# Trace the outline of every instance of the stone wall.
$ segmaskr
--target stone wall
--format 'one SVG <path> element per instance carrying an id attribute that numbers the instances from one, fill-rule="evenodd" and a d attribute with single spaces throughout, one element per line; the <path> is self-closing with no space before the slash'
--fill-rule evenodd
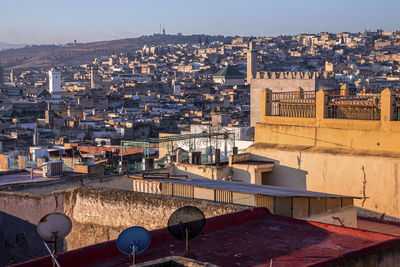
<path id="1" fill-rule="evenodd" d="M 166 227 L 168 219 L 175 210 L 186 205 L 192 205 L 198 207 L 205 213 L 206 217 L 212 217 L 245 209 L 245 206 L 217 203 L 209 201 L 165 196 L 107 189 L 109 190 L 90 188 L 82 188 L 66 193 L 65 212 L 73 220 L 73 229 L 71 233 L 67 238 L 67 243 L 68 249 L 74 249 L 96 243 L 103 242 L 117 238 L 118 234 L 125 228 L 132 226 L 142 226 L 149 230 L 153 230 Z"/>
<path id="2" fill-rule="evenodd" d="M 41 238 L 37 233 L 36 226 L 42 217 L 53 212 L 61 212 L 67 214 L 73 222 L 73 230 L 65 240 L 61 240 L 57 247 L 69 250 L 102 242 L 115 239 L 124 228 L 137 225 L 145 227 L 149 230 L 157 229 L 166 227 L 169 216 L 177 209 L 182 206 L 191 205 L 199 207 L 209 217 L 244 210 L 247 206 L 217 203 L 209 201 L 132 192 L 132 179 L 121 177 L 98 180 L 89 183 L 93 186 L 101 187 L 103 188 L 86 187 L 77 187 L 44 195 L 16 192 L 10 192 L 0 191 L 0 266 L 5 266 L 9 264 L 24 261 L 48 254 Z M 106 187 L 114 189 L 101 189 Z"/>

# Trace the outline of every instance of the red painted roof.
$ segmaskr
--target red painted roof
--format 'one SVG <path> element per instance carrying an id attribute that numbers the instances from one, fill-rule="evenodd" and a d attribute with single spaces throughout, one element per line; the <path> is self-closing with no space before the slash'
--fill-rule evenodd
<path id="1" fill-rule="evenodd" d="M 117 154 L 120 154 L 120 146 L 107 146 L 101 147 L 103 146 L 79 146 L 78 149 L 82 152 L 94 154 L 100 154 L 104 151 L 108 151 L 113 152 Z M 125 155 L 129 155 L 133 154 L 142 153 L 143 151 L 142 149 L 132 148 L 126 148 L 123 150 L 123 154 Z"/>
<path id="2" fill-rule="evenodd" d="M 381 219 L 372 217 L 358 216 L 357 219 L 358 228 L 370 231 L 388 234 L 393 235 L 400 236 L 400 223 L 398 222 Z"/>
<path id="3" fill-rule="evenodd" d="M 268 210 L 261 207 L 240 212 L 216 217 L 208 219 L 204 232 L 198 237 L 190 242 L 191 258 L 201 261 L 208 262 L 222 266 L 269 266 L 270 260 L 273 259 L 273 266 L 323 266 L 391 248 L 400 246 L 400 239 L 394 236 L 314 222 L 300 220 L 269 214 Z M 107 242 L 59 254 L 59 261 L 62 266 L 129 266 L 128 256 L 121 254 L 117 249 L 114 241 Z M 157 231 L 152 231 L 152 241 L 148 250 L 137 256 L 137 263 L 173 255 L 183 255 L 184 247 L 184 242 L 174 241 L 165 228 Z M 50 257 L 45 257 L 13 266 L 50 266 Z"/>

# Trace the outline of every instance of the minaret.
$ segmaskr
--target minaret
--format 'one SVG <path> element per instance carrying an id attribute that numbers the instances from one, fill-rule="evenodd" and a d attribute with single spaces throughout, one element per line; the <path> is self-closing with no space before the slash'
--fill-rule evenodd
<path id="1" fill-rule="evenodd" d="M 61 73 L 54 68 L 53 68 L 49 71 L 48 76 L 49 74 L 49 89 L 50 93 L 56 92 L 60 92 L 61 90 Z"/>
<path id="2" fill-rule="evenodd" d="M 97 66 L 93 66 L 92 68 L 91 66 L 90 78 L 91 76 L 91 89 L 96 89 L 101 87 L 101 79 L 100 79 L 98 70 Z"/>
<path id="3" fill-rule="evenodd" d="M 247 84 L 250 84 L 251 80 L 256 76 L 258 65 L 258 55 L 257 50 L 254 49 L 254 45 L 253 41 L 250 41 L 249 44 L 249 48 L 247 54 Z"/>
<path id="4" fill-rule="evenodd" d="M 14 77 L 14 72 L 12 68 L 10 72 L 10 75 L 9 79 L 10 77 L 10 82 L 13 83 L 15 82 Z"/>

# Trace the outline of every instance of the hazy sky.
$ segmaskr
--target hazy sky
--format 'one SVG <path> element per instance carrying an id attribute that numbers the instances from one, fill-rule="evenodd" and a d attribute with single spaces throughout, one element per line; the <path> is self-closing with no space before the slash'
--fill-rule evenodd
<path id="1" fill-rule="evenodd" d="M 159 25 L 165 25 L 167 33 L 174 34 L 181 32 L 185 34 L 205 33 L 210 34 L 257 36 L 274 36 L 282 34 L 291 34 L 308 32 L 315 33 L 323 31 L 338 32 L 346 31 L 353 32 L 361 32 L 368 29 L 400 30 L 400 17 L 398 13 L 400 6 L 400 0 L 247 0 L 243 1 L 229 0 L 140 0 L 0 0 L 0 42 L 19 43 L 64 43 L 71 42 L 75 39 L 79 42 L 125 38 L 132 37 L 159 32 Z"/>

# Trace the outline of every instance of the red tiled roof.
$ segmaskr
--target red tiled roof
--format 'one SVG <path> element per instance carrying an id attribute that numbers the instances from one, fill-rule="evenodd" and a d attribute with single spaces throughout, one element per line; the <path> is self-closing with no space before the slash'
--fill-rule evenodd
<path id="1" fill-rule="evenodd" d="M 207 220 L 206 226 L 202 234 L 190 242 L 191 258 L 201 261 L 208 262 L 221 266 L 269 266 L 270 260 L 273 259 L 273 266 L 326 266 L 334 263 L 400 246 L 400 239 L 393 236 L 356 229 L 294 219 L 270 214 L 265 208 L 255 208 L 236 213 L 215 217 Z M 61 266 L 129 266 L 129 258 L 118 251 L 114 241 L 107 242 L 59 254 L 59 259 Z M 137 262 L 142 262 L 173 255 L 183 255 L 184 247 L 184 242 L 175 241 L 169 234 L 166 228 L 151 232 L 152 241 L 148 250 L 137 256 Z M 51 257 L 45 257 L 13 266 L 49 266 Z"/>

